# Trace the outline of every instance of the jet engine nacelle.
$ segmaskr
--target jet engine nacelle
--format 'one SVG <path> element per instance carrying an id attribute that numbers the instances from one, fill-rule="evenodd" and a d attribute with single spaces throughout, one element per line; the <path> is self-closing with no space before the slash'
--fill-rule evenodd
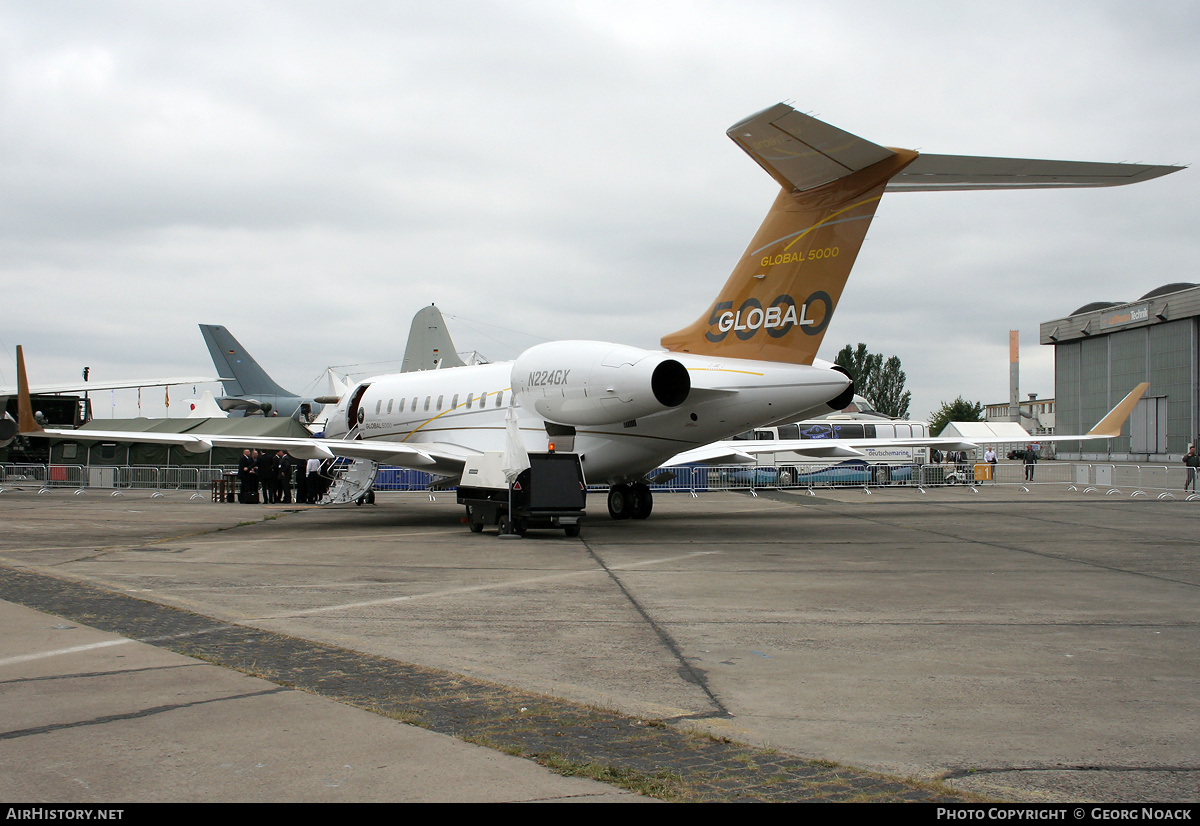
<path id="1" fill-rule="evenodd" d="M 18 433 L 19 429 L 17 423 L 5 413 L 0 418 L 0 448 L 6 447 L 14 440 Z"/>
<path id="2" fill-rule="evenodd" d="M 840 373 L 851 379 L 850 383 L 842 393 L 827 402 L 828 407 L 833 411 L 840 411 L 845 409 L 852 403 L 856 388 L 855 383 L 850 375 L 849 371 L 840 365 L 834 364 L 829 367 L 834 371 Z"/>
<path id="3" fill-rule="evenodd" d="M 511 382 L 514 395 L 522 407 L 530 408 L 549 421 L 566 425 L 597 425 L 623 422 L 678 407 L 686 401 L 691 389 L 689 374 L 684 366 L 668 354 L 603 342 L 567 341 L 537 345 L 524 352 L 513 364 Z"/>

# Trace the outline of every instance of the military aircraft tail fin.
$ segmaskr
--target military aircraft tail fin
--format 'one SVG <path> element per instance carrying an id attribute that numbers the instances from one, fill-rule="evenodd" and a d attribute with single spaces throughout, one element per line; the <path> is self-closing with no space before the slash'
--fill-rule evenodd
<path id="1" fill-rule="evenodd" d="M 199 326 L 227 396 L 261 397 L 266 396 L 291 396 L 295 395 L 276 384 L 256 361 L 224 326 L 199 324 Z"/>
<path id="2" fill-rule="evenodd" d="M 458 357 L 442 316 L 439 310 L 432 304 L 419 310 L 413 318 L 402 365 L 401 372 L 406 372 L 464 366 L 464 362 Z"/>

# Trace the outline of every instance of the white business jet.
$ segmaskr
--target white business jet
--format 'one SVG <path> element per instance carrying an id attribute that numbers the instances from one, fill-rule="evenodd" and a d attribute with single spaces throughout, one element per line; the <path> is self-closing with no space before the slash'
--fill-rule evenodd
<path id="1" fill-rule="evenodd" d="M 456 481 L 468 456 L 506 449 L 506 413 L 513 408 L 527 450 L 571 450 L 580 454 L 589 483 L 609 483 L 608 508 L 615 518 L 646 518 L 653 506 L 645 475 L 680 453 L 759 426 L 794 421 L 845 407 L 854 393 L 850 379 L 836 366 L 815 357 L 879 201 L 885 191 L 1045 188 L 1118 185 L 1143 181 L 1176 171 L 1179 167 L 931 155 L 876 145 L 780 104 L 733 125 L 727 134 L 783 187 L 767 216 L 719 294 L 689 327 L 662 337 L 662 350 L 653 351 L 600 341 L 560 341 L 533 346 L 514 361 L 380 376 L 362 381 L 340 399 L 321 439 L 281 439 L 164 433 L 157 439 L 200 453 L 215 446 L 284 449 L 296 458 L 341 457 L 426 470 Z M 147 442 L 150 435 L 40 429 L 23 407 L 19 428 L 26 435 Z M 25 382 L 24 366 L 18 349 L 20 381 Z"/>

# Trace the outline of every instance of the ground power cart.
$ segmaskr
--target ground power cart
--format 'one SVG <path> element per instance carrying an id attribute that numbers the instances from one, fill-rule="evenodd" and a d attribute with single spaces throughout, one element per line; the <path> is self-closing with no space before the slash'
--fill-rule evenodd
<path id="1" fill-rule="evenodd" d="M 578 536 L 585 512 L 586 486 L 578 453 L 529 453 L 530 467 L 519 473 L 512 487 L 510 513 L 510 492 L 502 469 L 504 453 L 496 452 L 470 457 L 465 463 L 463 475 L 457 490 L 457 502 L 466 506 L 467 521 L 472 532 L 481 532 L 485 526 L 498 525 L 501 534 L 524 535 L 529 528 L 562 529 L 568 537 Z"/>

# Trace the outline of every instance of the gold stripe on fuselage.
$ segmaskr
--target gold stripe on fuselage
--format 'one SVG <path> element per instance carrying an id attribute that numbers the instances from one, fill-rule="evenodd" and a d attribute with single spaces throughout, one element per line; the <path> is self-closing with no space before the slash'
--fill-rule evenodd
<path id="1" fill-rule="evenodd" d="M 413 435 L 442 416 L 453 412 L 459 408 L 464 407 L 465 403 L 460 404 L 443 411 L 421 423 L 421 424 L 409 431 L 407 435 L 400 441 L 405 442 Z M 489 396 L 495 393 L 503 393 L 512 391 L 510 386 L 498 391 L 489 391 L 484 393 L 484 396 Z M 490 428 L 454 428 L 457 429 L 492 429 Z M 479 412 L 485 412 L 486 408 L 481 407 Z M 493 408 L 495 410 L 504 408 Z"/>

